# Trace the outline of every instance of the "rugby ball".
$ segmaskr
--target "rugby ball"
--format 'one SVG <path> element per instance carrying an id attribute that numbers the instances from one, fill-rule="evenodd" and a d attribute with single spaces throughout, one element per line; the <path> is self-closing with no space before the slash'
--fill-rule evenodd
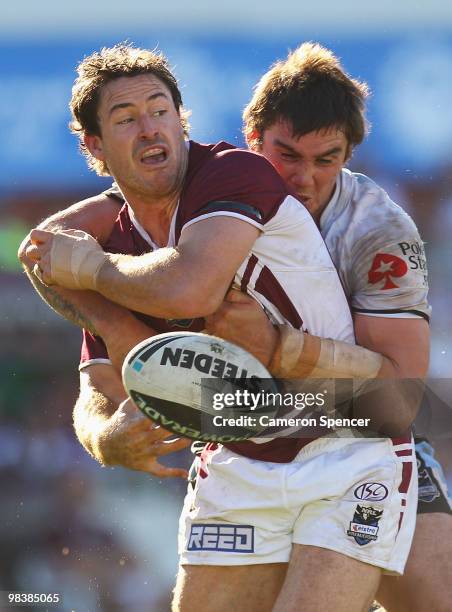
<path id="1" fill-rule="evenodd" d="M 265 428 L 260 422 L 261 415 L 274 416 L 276 409 L 265 401 L 266 393 L 277 392 L 276 384 L 267 370 L 257 359 L 244 349 L 222 339 L 205 334 L 189 332 L 172 332 L 154 336 L 140 343 L 131 350 L 124 361 L 122 373 L 124 387 L 136 406 L 153 421 L 176 434 L 198 440 L 220 442 L 242 441 L 260 434 Z"/>

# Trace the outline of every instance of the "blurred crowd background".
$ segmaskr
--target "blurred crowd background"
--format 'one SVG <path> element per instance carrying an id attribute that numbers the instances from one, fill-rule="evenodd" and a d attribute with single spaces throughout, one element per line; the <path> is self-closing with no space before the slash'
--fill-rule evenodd
<path id="1" fill-rule="evenodd" d="M 68 104 L 76 64 L 85 54 L 125 39 L 149 48 L 158 47 L 168 56 L 181 85 L 186 108 L 191 109 L 192 138 L 205 143 L 224 139 L 242 147 L 241 113 L 259 76 L 276 60 L 305 40 L 315 40 L 333 49 L 351 75 L 367 81 L 373 93 L 368 105 L 372 133 L 352 158 L 351 169 L 371 175 L 414 218 L 425 241 L 430 270 L 431 302 L 433 307 L 431 369 L 432 388 L 446 401 L 440 405 L 440 419 L 428 405 L 420 424 L 431 435 L 452 485 L 452 448 L 450 408 L 452 361 L 452 6 L 440 0 L 364 3 L 352 0 L 309 3 L 285 0 L 270 5 L 234 0 L 215 7 L 205 0 L 188 3 L 177 0 L 158 7 L 144 0 L 134 0 L 116 9 L 107 0 L 81 1 L 70 8 L 53 0 L 42 0 L 20 9 L 11 3 L 2 8 L 0 27 L 0 370 L 0 590 L 62 593 L 62 610 L 121 610 L 162 612 L 169 609 L 169 596 L 177 567 L 176 543 L 177 519 L 186 485 L 180 481 L 159 481 L 144 474 L 99 467 L 76 442 L 71 426 L 71 412 L 78 388 L 79 331 L 52 313 L 35 295 L 16 260 L 17 247 L 28 230 L 49 214 L 110 185 L 89 171 L 68 128 Z M 189 453 L 180 453 L 172 462 L 189 463 Z"/>

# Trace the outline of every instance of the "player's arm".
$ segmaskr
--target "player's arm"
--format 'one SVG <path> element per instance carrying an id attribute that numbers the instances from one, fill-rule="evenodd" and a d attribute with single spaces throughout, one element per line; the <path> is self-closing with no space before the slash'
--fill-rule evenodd
<path id="1" fill-rule="evenodd" d="M 429 364 L 430 337 L 429 326 L 426 320 L 422 318 L 392 318 L 354 314 L 354 325 L 356 341 L 361 346 L 383 355 L 382 365 L 377 375 L 382 378 L 390 378 L 411 379 L 422 378 L 426 376 Z"/>
<path id="2" fill-rule="evenodd" d="M 424 387 L 422 383 L 428 373 L 430 349 L 430 339 L 429 326 L 426 320 L 422 318 L 391 318 L 370 316 L 355 314 L 354 319 L 355 336 L 358 344 L 383 356 L 382 363 L 376 378 L 387 381 L 382 393 L 370 394 L 369 405 L 366 410 L 372 409 L 371 400 L 377 402 L 380 396 L 385 401 L 380 401 L 373 409 L 374 414 L 378 409 L 379 417 L 389 428 L 394 427 L 395 433 L 409 427 L 415 419 L 423 397 Z M 354 407 L 357 417 L 362 409 L 358 404 Z"/>
<path id="3" fill-rule="evenodd" d="M 122 205 L 121 201 L 115 198 L 103 194 L 99 194 L 95 196 L 78 202 L 53 214 L 40 223 L 37 227 L 41 229 L 53 231 L 68 229 L 77 229 L 82 230 L 93 235 L 102 246 L 105 243 L 111 233 L 114 224 Z M 25 257 L 26 244 L 27 236 L 19 250 L 19 255 Z"/>
<path id="4" fill-rule="evenodd" d="M 251 297 L 236 291 L 230 291 L 220 309 L 206 320 L 206 330 L 241 346 L 259 358 L 275 377 L 290 379 L 316 378 L 355 379 L 355 391 L 363 397 L 363 403 L 356 402 L 354 407 L 356 416 L 370 417 L 375 425 L 383 426 L 382 432 L 395 435 L 404 432 L 416 417 L 423 386 L 416 383 L 427 375 L 429 348 L 429 334 L 427 321 L 419 318 L 389 318 L 355 315 L 355 332 L 359 346 L 311 335 L 287 326 L 274 327 L 260 306 Z M 385 379 L 383 397 L 381 384 L 376 383 L 373 390 L 372 382 Z"/>
<path id="5" fill-rule="evenodd" d="M 116 366 L 127 352 L 124 346 L 119 345 L 123 342 L 141 336 L 141 340 L 149 335 L 143 337 L 144 327 L 130 312 L 97 293 L 90 291 L 73 291 L 56 286 L 48 287 L 33 272 L 35 262 L 27 256 L 27 249 L 31 246 L 30 233 L 21 244 L 18 255 L 31 282 L 38 293 L 49 306 L 66 319 L 94 334 L 102 336 L 109 346 L 109 352 Z M 56 213 L 41 223 L 38 227 L 44 230 L 64 230 L 68 228 L 76 228 L 96 236 L 101 244 L 105 243 L 109 236 L 121 206 L 121 202 L 101 194 L 100 195 L 84 200 Z M 130 340 L 127 345 L 133 346 Z M 121 334 L 117 333 L 120 328 Z"/>
<path id="6" fill-rule="evenodd" d="M 206 331 L 238 344 L 256 356 L 271 372 L 274 376 L 291 379 L 310 377 L 317 378 L 375 378 L 383 365 L 383 356 L 361 347 L 352 345 L 345 342 L 322 338 L 295 329 L 288 325 L 273 326 L 263 309 L 252 297 L 233 289 L 227 295 L 225 300 L 217 311 L 206 319 Z"/>
<path id="7" fill-rule="evenodd" d="M 105 364 L 98 364 L 84 368 L 80 373 L 80 394 L 74 409 L 74 426 L 78 439 L 87 451 L 101 464 L 111 466 L 119 465 L 131 469 L 145 471 L 159 477 L 187 477 L 187 470 L 180 468 L 169 468 L 157 462 L 159 457 L 182 449 L 189 445 L 191 441 L 184 438 L 169 440 L 171 434 L 162 428 L 154 425 L 150 420 L 143 416 L 126 395 L 120 377 L 113 367 Z"/>
<path id="8" fill-rule="evenodd" d="M 246 221 L 229 216 L 216 216 L 195 222 L 183 230 L 178 246 L 174 248 L 164 248 L 138 257 L 105 253 L 93 238 L 34 230 L 31 236 L 36 245 L 28 250 L 28 255 L 38 262 L 46 283 L 57 283 L 69 288 L 76 286 L 80 288 L 93 289 L 122 306 L 158 317 L 173 318 L 202 317 L 215 311 L 222 301 L 236 271 L 248 254 L 259 234 L 259 229 Z"/>

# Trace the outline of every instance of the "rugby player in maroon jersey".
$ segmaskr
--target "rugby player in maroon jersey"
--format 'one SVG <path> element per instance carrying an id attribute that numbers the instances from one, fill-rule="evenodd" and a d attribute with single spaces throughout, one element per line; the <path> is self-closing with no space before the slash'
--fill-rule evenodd
<path id="1" fill-rule="evenodd" d="M 125 147 L 118 153 L 110 147 L 115 140 L 110 138 L 108 121 L 113 121 L 114 125 L 121 126 L 136 122 L 136 116 L 119 116 L 116 124 L 114 120 L 116 111 L 136 111 L 138 105 L 128 83 L 126 89 L 124 82 L 118 85 L 122 77 L 118 78 L 105 88 L 106 95 L 100 100 L 100 119 L 107 121 L 103 125 L 102 135 L 90 133 L 94 138 L 91 142 L 84 136 L 91 153 L 97 160 L 104 163 L 108 161 L 109 169 L 114 176 L 121 175 L 124 180 L 120 186 L 127 199 L 135 203 L 141 223 L 151 228 L 152 237 L 157 245 L 166 245 L 167 241 L 171 218 L 170 212 L 174 212 L 180 177 L 185 176 L 178 164 L 161 176 L 162 182 L 157 186 L 161 195 L 166 187 L 165 179 L 171 178 L 171 188 L 165 196 L 157 215 L 149 215 L 145 207 L 141 207 L 140 196 L 150 188 L 155 189 L 155 183 L 151 185 L 143 183 L 144 172 L 138 178 L 133 174 L 136 163 L 156 168 L 161 164 L 164 168 L 168 158 L 172 161 L 172 152 L 180 153 L 179 159 L 183 167 L 185 155 L 183 148 L 178 144 L 177 133 L 170 129 L 165 134 L 165 128 L 150 128 L 152 122 L 151 117 L 156 119 L 166 115 L 171 108 L 158 109 L 150 113 L 147 103 L 166 96 L 167 101 L 171 98 L 153 78 L 150 89 L 141 76 L 129 76 L 128 80 L 133 82 L 136 94 L 145 102 L 146 110 L 140 117 L 140 121 L 147 124 L 141 133 L 163 133 L 167 137 L 138 147 L 132 153 Z M 356 560 L 352 555 L 346 557 L 329 549 L 313 545 L 305 546 L 295 543 L 286 583 L 276 605 L 279 610 L 299 609 L 300 604 L 307 609 L 318 604 L 320 598 L 327 606 L 334 602 L 336 609 L 361 609 L 364 602 L 369 599 L 379 578 L 379 569 Z M 142 270 L 134 267 L 133 258 L 127 260 L 121 257 L 108 259 L 115 269 L 110 269 L 110 275 L 103 272 L 104 263 L 100 263 L 102 255 L 92 243 L 82 246 L 83 253 L 89 255 L 89 265 L 77 270 L 75 285 L 69 284 L 73 289 L 87 288 L 94 289 L 137 310 L 143 310 L 143 302 L 151 300 L 151 313 L 157 317 L 194 317 L 207 314 L 217 306 L 233 275 L 229 269 L 224 272 L 224 280 L 220 274 L 219 290 L 213 292 L 213 301 L 206 300 L 206 294 L 199 296 L 195 290 L 188 294 L 170 293 L 175 291 L 174 281 L 165 285 L 166 278 L 159 271 L 159 258 L 150 258 L 148 263 L 156 263 L 155 270 L 146 270 L 146 274 L 152 273 L 173 298 L 189 298 L 183 309 L 179 308 L 179 303 L 174 301 L 171 308 L 158 292 L 153 294 L 148 275 L 140 277 Z M 181 609 L 195 605 L 201 609 L 205 599 L 202 588 L 206 589 L 210 595 L 214 594 L 217 609 L 243 606 L 247 609 L 261 609 L 269 606 L 277 593 L 286 570 L 284 563 L 277 559 L 275 563 L 260 563 L 254 559 L 249 566 L 224 567 L 213 565 L 207 566 L 187 565 L 182 573 L 182 590 L 179 594 Z M 264 190 L 270 190 L 277 201 L 270 204 L 269 211 L 257 209 L 261 218 L 254 212 L 242 208 L 237 216 L 237 210 L 213 208 L 201 210 L 207 217 L 214 216 L 220 212 L 219 216 L 244 217 L 254 220 L 254 227 L 258 227 L 262 220 L 269 222 L 281 207 L 281 203 L 287 201 L 284 193 L 279 191 L 281 187 L 271 179 L 271 185 L 266 185 Z M 62 223 L 60 219 L 55 219 L 45 227 L 77 227 L 88 230 L 102 240 L 107 232 L 105 227 L 98 230 L 92 219 L 99 213 L 92 210 L 91 202 L 68 211 Z M 231 239 L 243 238 L 243 248 L 247 247 L 246 253 L 234 250 L 234 256 L 239 260 L 237 264 L 233 256 L 231 266 L 237 268 L 258 235 L 247 228 L 242 236 L 237 236 L 240 225 L 234 224 L 229 237 L 222 224 L 216 227 L 235 249 L 235 242 Z M 27 252 L 38 260 L 46 281 L 50 281 L 49 269 L 45 260 L 48 255 L 45 248 L 50 238 L 48 234 L 37 231 L 32 236 L 34 242 L 41 246 L 29 248 Z M 84 296 L 83 310 L 89 321 L 91 309 L 97 311 L 100 305 L 106 306 L 96 295 Z M 191 210 L 189 205 L 182 213 L 187 213 L 177 229 L 177 215 L 174 230 L 176 235 L 186 224 L 185 237 L 190 229 L 190 224 L 199 212 Z M 138 281 L 130 293 L 119 280 L 117 274 L 126 270 L 133 273 Z M 105 323 L 104 317 L 93 313 L 91 321 L 93 328 L 107 339 L 109 332 L 101 330 Z M 328 574 L 329 586 L 316 569 L 319 563 L 322 567 L 328 562 L 332 571 Z M 82 309 L 82 302 L 76 297 L 52 288 L 53 293 L 74 302 Z M 104 435 L 107 439 L 110 433 L 106 427 L 93 445 L 92 452 L 96 453 L 96 445 Z M 91 414 L 94 418 L 89 425 L 86 419 L 86 430 L 92 434 L 91 425 L 96 424 L 96 419 L 99 415 Z M 100 284 L 91 285 L 91 280 L 100 269 Z M 207 295 L 212 295 L 212 285 L 209 285 L 209 274 L 206 270 Z M 218 194 L 207 193 L 204 205 L 211 203 L 210 197 L 219 197 Z M 82 222 L 70 224 L 81 211 L 83 218 Z M 344 588 L 344 593 L 338 593 L 334 586 L 339 582 Z M 123 322 L 128 323 L 127 315 L 116 310 Z M 182 267 L 183 276 L 195 261 L 189 257 L 189 268 Z M 73 240 L 62 239 L 63 249 L 69 246 Z M 250 592 L 250 588 L 257 578 L 258 588 Z M 95 387 L 95 381 L 92 377 L 86 387 Z M 309 589 L 303 588 L 303 580 L 309 580 Z M 113 127 L 116 132 L 121 140 L 121 128 Z M 177 257 L 173 252 L 161 254 L 163 258 L 167 255 Z M 235 201 L 232 197 L 230 202 L 242 203 L 240 196 Z M 265 174 L 269 171 L 262 166 L 258 169 Z M 106 107 L 102 105 L 105 100 L 110 100 Z M 228 253 L 223 250 L 222 257 L 227 257 Z M 179 110 L 179 106 L 173 99 L 175 108 Z M 61 279 L 63 286 L 68 276 Z M 202 224 L 208 223 L 210 219 L 205 219 Z M 228 582 L 227 588 L 224 583 L 225 578 Z M 200 257 L 205 256 L 201 249 Z M 98 427 L 93 433 L 100 432 Z M 137 330 L 137 339 L 141 332 Z M 73 270 L 69 271 L 74 278 Z M 133 103 L 129 103 L 132 95 Z M 247 225 L 253 226 L 248 220 Z M 180 116 L 178 122 L 180 130 Z M 189 282 L 193 278 L 188 276 Z"/>

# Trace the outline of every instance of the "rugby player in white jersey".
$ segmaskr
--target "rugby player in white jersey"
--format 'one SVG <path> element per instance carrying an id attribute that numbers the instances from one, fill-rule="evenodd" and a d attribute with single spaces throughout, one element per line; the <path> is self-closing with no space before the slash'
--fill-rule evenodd
<path id="1" fill-rule="evenodd" d="M 415 377 L 419 363 L 427 362 L 428 346 L 424 338 L 430 309 L 426 301 L 426 268 L 423 244 L 411 219 L 368 177 L 343 169 L 353 150 L 360 141 L 346 123 L 340 107 L 345 96 L 357 91 L 332 53 L 322 47 L 308 43 L 301 46 L 283 62 L 279 62 L 262 77 L 244 113 L 244 131 L 250 147 L 266 156 L 311 213 L 318 224 L 338 272 L 352 308 L 357 343 L 382 354 L 387 368 L 394 370 L 394 376 Z M 442 471 L 426 441 L 419 440 L 416 447 L 419 470 L 419 499 L 417 524 L 413 547 L 403 577 L 383 577 L 377 598 L 392 612 L 435 610 L 446 612 L 452 600 L 452 512 Z M 277 332 L 254 301 L 237 292 L 231 292 L 229 299 L 217 313 L 208 319 L 207 330 L 240 344 L 272 367 L 273 348 L 278 342 Z M 297 377 L 296 368 L 283 374 Z M 355 82 L 355 86 L 365 95 L 365 87 Z"/>
<path id="2" fill-rule="evenodd" d="M 194 490 L 190 492 L 181 526 L 182 563 L 174 609 L 312 610 L 316 609 L 361 610 L 373 599 L 382 569 L 402 573 L 413 530 L 415 485 L 412 473 L 413 448 L 408 440 L 328 438 L 313 441 L 287 440 L 282 443 L 292 451 L 269 442 L 250 448 L 250 442 L 232 451 L 221 446 L 204 454 L 209 475 L 199 479 Z M 195 184 L 204 199 L 196 209 L 187 195 L 191 185 L 184 184 L 187 168 L 180 108 L 165 81 L 142 73 L 114 73 L 99 95 L 89 91 L 94 108 L 89 125 L 81 114 L 77 114 L 90 155 L 111 170 L 142 229 L 152 236 L 154 246 L 170 246 L 141 257 L 107 256 L 93 239 L 48 231 L 32 231 L 34 245 L 25 250 L 37 262 L 44 280 L 73 290 L 90 289 L 154 317 L 207 316 L 218 304 L 238 267 L 238 281 L 245 280 L 259 294 L 259 267 L 254 279 L 247 253 L 250 249 L 278 274 L 278 264 L 303 272 L 307 262 L 311 265 L 312 244 L 329 272 L 330 267 L 319 242 L 307 240 L 318 235 L 299 204 L 295 208 L 265 164 L 226 148 L 207 147 L 215 157 L 213 168 L 224 182 L 218 159 L 238 159 L 233 179 L 224 193 L 202 192 L 206 179 Z M 278 276 L 312 333 L 314 351 L 310 351 L 308 364 L 330 372 L 334 365 L 334 350 L 346 350 L 344 343 L 330 343 L 314 335 L 347 336 L 339 291 L 316 297 L 316 282 L 310 288 L 309 299 L 317 299 L 319 312 L 310 312 L 305 294 L 297 295 L 282 274 Z M 93 404 L 120 380 L 106 363 L 90 365 L 80 412 L 85 411 L 85 434 L 92 440 L 90 450 L 95 454 L 101 439 L 111 438 L 127 417 L 124 407 L 101 413 Z M 113 228 L 110 205 L 103 198 L 80 204 L 52 219 L 46 228 L 83 228 L 105 239 L 106 227 Z M 109 345 L 121 344 L 127 314 L 116 320 L 113 331 L 104 325 L 109 303 L 96 294 L 71 294 L 54 288 L 50 291 L 85 313 L 101 308 L 97 328 Z M 282 241 L 275 241 L 276 252 L 271 252 L 270 238 L 282 225 L 285 233 L 292 236 L 297 223 L 307 226 L 297 236 L 299 247 L 288 262 Z M 358 347 L 353 353 L 355 368 L 364 364 L 370 378 L 385 370 L 384 358 Z M 268 297 L 263 303 L 279 323 L 290 322 Z M 250 168 L 258 173 L 257 199 L 246 187 Z M 248 207 L 225 207 L 226 203 L 254 204 L 259 216 Z M 369 483 L 378 484 L 380 493 L 361 493 Z M 176 218 L 175 242 L 168 241 L 172 218 Z M 229 193 L 236 180 L 246 180 L 233 195 Z M 222 257 L 214 259 L 210 238 Z M 276 197 L 276 202 L 267 202 L 266 189 Z M 292 224 L 287 225 L 285 213 L 290 207 Z M 53 305 L 51 292 L 39 286 Z M 337 480 L 338 463 L 343 471 L 343 479 Z M 410 374 L 415 377 L 422 375 L 420 366 Z M 178 195 L 184 204 L 175 212 Z M 302 291 L 304 281 L 301 273 L 298 281 Z M 232 539 L 228 530 L 238 528 Z M 266 175 L 270 183 L 261 188 Z M 315 355 L 318 342 L 323 350 Z M 112 403 L 120 401 L 119 391 Z M 326 325 L 320 309 L 326 312 Z"/>

